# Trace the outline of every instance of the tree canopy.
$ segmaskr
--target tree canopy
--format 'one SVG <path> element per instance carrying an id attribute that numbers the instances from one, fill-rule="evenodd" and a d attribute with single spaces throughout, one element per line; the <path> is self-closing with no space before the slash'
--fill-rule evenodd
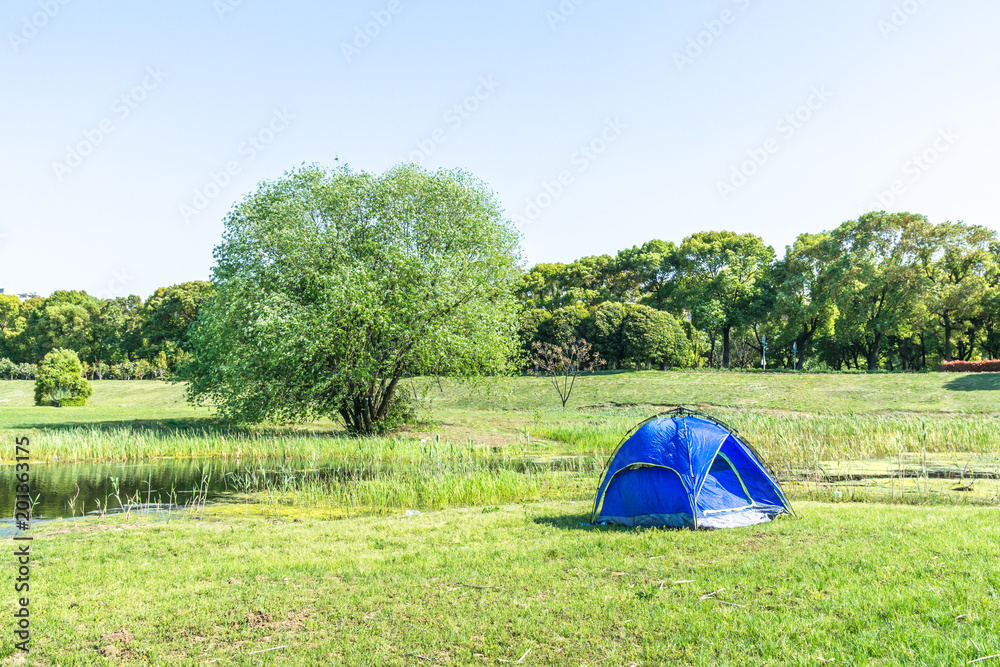
<path id="1" fill-rule="evenodd" d="M 185 370 L 192 401 L 211 400 L 225 416 L 242 421 L 295 420 L 325 415 L 340 416 L 349 429 L 361 434 L 379 430 L 390 416 L 398 383 L 406 374 L 431 373 L 465 377 L 508 372 L 517 349 L 516 327 L 519 308 L 513 289 L 519 277 L 519 238 L 503 215 L 494 193 L 469 174 L 458 171 L 428 171 L 406 164 L 377 175 L 342 168 L 303 167 L 262 185 L 233 210 L 226 220 L 223 241 L 215 250 L 214 293 L 205 303 L 189 337 L 195 357 Z"/>

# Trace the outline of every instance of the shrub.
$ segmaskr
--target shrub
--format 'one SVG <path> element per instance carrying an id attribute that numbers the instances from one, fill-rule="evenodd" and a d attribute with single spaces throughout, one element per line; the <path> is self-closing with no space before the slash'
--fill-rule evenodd
<path id="1" fill-rule="evenodd" d="M 35 380 L 39 368 L 36 365 L 28 363 L 22 363 L 17 366 L 17 375 L 23 380 Z"/>
<path id="2" fill-rule="evenodd" d="M 979 361 L 946 361 L 941 363 L 941 371 L 946 372 L 1000 372 L 1000 360 L 981 360 Z"/>
<path id="3" fill-rule="evenodd" d="M 75 351 L 64 349 L 56 349 L 46 354 L 38 370 L 34 395 L 35 405 L 70 406 L 81 406 L 86 404 L 92 392 L 92 385 L 83 376 L 83 367 Z"/>
<path id="4" fill-rule="evenodd" d="M 109 374 L 110 379 L 121 380 L 131 380 L 135 378 L 137 368 L 135 362 L 129 361 L 124 361 L 124 362 L 111 366 Z"/>
<path id="5" fill-rule="evenodd" d="M 7 358 L 0 358 L 0 378 L 5 379 L 14 380 L 19 366 Z"/>

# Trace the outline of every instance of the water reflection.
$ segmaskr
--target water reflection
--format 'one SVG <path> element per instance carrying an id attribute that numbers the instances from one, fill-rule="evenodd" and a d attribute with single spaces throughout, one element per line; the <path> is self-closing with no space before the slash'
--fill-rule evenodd
<path id="1" fill-rule="evenodd" d="M 184 505 L 196 494 L 214 496 L 232 489 L 233 475 L 249 468 L 251 463 L 213 459 L 172 459 L 135 463 L 40 463 L 31 465 L 31 492 L 34 522 L 117 510 L 130 503 L 150 508 Z M 13 465 L 0 468 L 0 525 L 12 523 L 16 495 Z M 260 474 L 278 476 L 279 470 L 300 469 L 310 465 L 307 461 L 263 460 L 252 463 L 252 468 L 267 471 Z"/>

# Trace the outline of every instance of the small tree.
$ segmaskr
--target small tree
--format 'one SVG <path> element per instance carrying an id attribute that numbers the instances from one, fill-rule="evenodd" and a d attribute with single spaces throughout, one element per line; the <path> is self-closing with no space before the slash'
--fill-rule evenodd
<path id="1" fill-rule="evenodd" d="M 55 407 L 86 405 L 87 401 L 92 393 L 92 385 L 83 376 L 83 368 L 76 351 L 58 348 L 46 354 L 38 369 L 34 397 L 36 405 L 51 405 Z"/>
<path id="2" fill-rule="evenodd" d="M 597 355 L 592 353 L 592 346 L 582 338 L 572 337 L 560 345 L 538 342 L 533 343 L 531 361 L 538 368 L 538 372 L 549 378 L 559 395 L 564 409 L 570 397 L 577 377 L 584 371 L 592 369 L 602 361 Z"/>

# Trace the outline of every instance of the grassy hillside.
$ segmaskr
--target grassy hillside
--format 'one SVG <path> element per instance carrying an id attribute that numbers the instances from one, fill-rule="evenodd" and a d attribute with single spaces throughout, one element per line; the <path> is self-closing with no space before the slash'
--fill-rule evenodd
<path id="1" fill-rule="evenodd" d="M 1000 412 L 1000 373 L 976 374 L 929 373 L 917 374 L 807 374 L 773 373 L 624 371 L 601 373 L 580 378 L 568 407 L 639 404 L 654 405 L 702 405 L 799 411 L 820 414 L 899 411 L 963 413 Z M 445 385 L 443 393 L 431 382 L 429 395 L 436 408 L 474 409 L 488 406 L 530 409 L 559 406 L 558 397 L 544 377 L 519 377 L 508 384 L 470 392 L 468 388 L 452 384 Z M 428 383 L 417 380 L 418 389 L 427 389 Z"/>
<path id="2" fill-rule="evenodd" d="M 209 416 L 208 410 L 193 408 L 186 403 L 183 386 L 157 381 L 97 381 L 93 383 L 94 392 L 87 406 L 58 408 L 34 406 L 33 397 L 34 382 L 29 381 L 0 381 L 0 429 L 24 429 L 92 423 L 144 420 L 189 419 Z"/>
<path id="3" fill-rule="evenodd" d="M 808 412 L 815 414 L 902 412 L 1000 413 L 1000 373 L 970 374 L 931 373 L 919 374 L 768 374 L 712 372 L 606 372 L 580 378 L 567 409 L 600 406 L 662 406 L 678 404 Z M 26 381 L 1 381 L 0 386 L 0 428 L 27 428 L 57 424 L 156 419 L 206 419 L 211 411 L 192 407 L 185 402 L 183 385 L 151 381 L 96 381 L 89 406 L 78 408 L 35 408 L 32 401 L 33 382 Z M 421 403 L 435 411 L 548 410 L 559 408 L 558 396 L 545 378 L 526 376 L 505 380 L 463 384 L 446 380 L 439 383 L 422 378 L 403 381 L 402 387 L 422 397 Z"/>

